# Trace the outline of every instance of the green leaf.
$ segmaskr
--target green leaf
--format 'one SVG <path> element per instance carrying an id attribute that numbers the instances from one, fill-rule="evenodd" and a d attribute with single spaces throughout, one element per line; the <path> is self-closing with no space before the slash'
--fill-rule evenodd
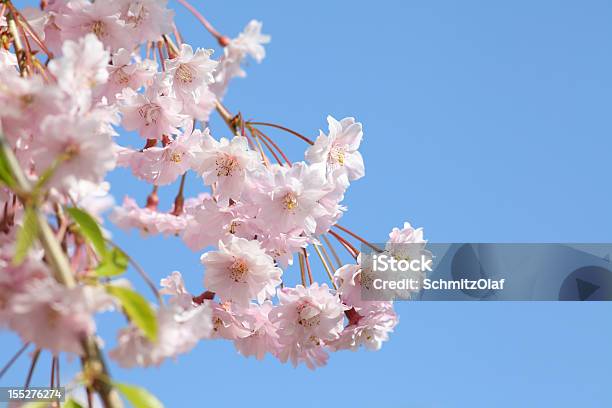
<path id="1" fill-rule="evenodd" d="M 79 225 L 81 234 L 87 238 L 93 245 L 100 258 L 105 259 L 108 251 L 100 228 L 98 224 L 94 218 L 86 212 L 75 207 L 67 208 L 67 211 L 76 223 Z"/>
<path id="2" fill-rule="evenodd" d="M 26 257 L 29 250 L 37 237 L 38 231 L 37 214 L 33 207 L 27 207 L 24 214 L 22 226 L 18 233 L 15 252 L 13 259 L 13 264 L 20 265 Z"/>
<path id="3" fill-rule="evenodd" d="M 134 408 L 163 408 L 163 405 L 157 398 L 144 388 L 132 385 L 118 383 L 114 383 L 115 386 L 121 393 L 125 398 Z"/>
<path id="4" fill-rule="evenodd" d="M 129 318 L 146 336 L 150 341 L 155 342 L 157 338 L 157 322 L 155 314 L 153 310 L 145 298 L 131 289 L 124 287 L 109 285 L 106 288 L 108 293 L 109 293 L 119 300 Z"/>
<path id="5" fill-rule="evenodd" d="M 113 247 L 107 254 L 100 264 L 96 270 L 97 275 L 100 277 L 109 277 L 116 276 L 122 274 L 126 270 L 128 266 L 129 260 L 128 256 L 121 250 L 119 248 Z"/>
<path id="6" fill-rule="evenodd" d="M 15 181 L 9 167 L 8 162 L 3 150 L 0 147 L 0 179 L 6 186 L 11 187 L 15 187 Z"/>
<path id="7" fill-rule="evenodd" d="M 83 408 L 83 406 L 72 398 L 69 398 L 63 405 L 62 403 L 62 408 Z"/>

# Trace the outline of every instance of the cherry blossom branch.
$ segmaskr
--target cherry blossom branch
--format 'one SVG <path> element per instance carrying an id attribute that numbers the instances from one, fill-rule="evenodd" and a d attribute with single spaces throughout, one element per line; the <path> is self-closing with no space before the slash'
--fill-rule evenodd
<path id="1" fill-rule="evenodd" d="M 202 14 L 189 3 L 185 0 L 176 0 L 180 3 L 186 8 L 201 22 L 208 32 L 216 38 L 220 46 L 225 47 L 230 43 L 230 39 L 227 37 L 220 34 Z"/>
<path id="2" fill-rule="evenodd" d="M 45 251 L 46 257 L 54 272 L 56 280 L 68 288 L 76 286 L 76 282 L 71 270 L 69 262 L 49 224 L 45 216 L 39 209 L 35 208 L 36 218 L 39 234 L 39 239 Z M 31 198 L 31 186 L 4 135 L 0 132 L 0 150 L 4 155 L 8 169 L 15 180 L 17 188 L 24 193 L 23 201 L 28 202 Z M 93 369 L 94 373 L 109 377 L 108 371 L 94 337 L 90 336 L 82 340 L 84 354 L 83 361 L 83 369 Z M 100 396 L 105 406 L 111 408 L 119 408 L 123 405 L 118 395 L 111 385 L 98 379 L 96 374 L 94 378 L 94 387 Z"/>
<path id="3" fill-rule="evenodd" d="M 24 23 L 24 28 L 28 33 L 29 35 L 43 51 L 47 55 L 49 59 L 52 59 L 54 56 L 52 52 L 48 50 L 48 49 L 44 43 L 36 33 L 27 20 L 22 15 L 15 11 L 15 12 L 18 17 L 20 22 Z M 10 6 L 14 11 L 14 8 L 11 4 Z"/>

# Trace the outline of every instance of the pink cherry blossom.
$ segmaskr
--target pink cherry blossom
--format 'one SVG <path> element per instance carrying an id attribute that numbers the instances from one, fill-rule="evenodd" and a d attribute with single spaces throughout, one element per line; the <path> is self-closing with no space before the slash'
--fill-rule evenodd
<path id="1" fill-rule="evenodd" d="M 364 169 L 363 158 L 358 150 L 363 136 L 362 125 L 353 118 L 345 118 L 340 121 L 338 121 L 331 116 L 327 117 L 329 128 L 329 135 L 325 135 L 322 131 L 312 147 L 306 151 L 306 159 L 312 163 L 326 163 L 329 173 L 340 168 L 345 169 L 350 180 L 355 180 L 363 177 L 365 173 Z"/>
<path id="2" fill-rule="evenodd" d="M 31 256 L 27 258 L 21 265 L 15 265 L 12 261 L 14 250 L 13 245 L 0 245 L 0 268 L 2 272 L 0 275 L 0 327 L 6 326 L 13 315 L 11 310 L 12 306 L 12 298 L 17 295 L 26 291 L 33 282 L 47 280 L 51 278 L 51 272 L 48 268 L 42 261 Z M 15 237 L 12 237 L 12 242 L 14 242 Z"/>
<path id="3" fill-rule="evenodd" d="M 146 208 L 139 207 L 135 200 L 127 196 L 126 196 L 121 206 L 115 208 L 109 217 L 112 222 L 119 227 L 125 230 L 133 228 L 141 231 L 142 235 L 150 233 L 154 225 L 155 220 L 157 216 L 156 211 Z"/>
<path id="4" fill-rule="evenodd" d="M 262 61 L 265 56 L 265 48 L 262 46 L 270 42 L 270 36 L 261 34 L 262 23 L 252 19 L 247 25 L 242 33 L 236 38 L 230 41 L 228 45 L 224 48 L 224 54 L 219 61 L 219 66 L 215 73 L 215 82 L 211 85 L 211 89 L 217 97 L 222 98 L 226 92 L 231 79 L 235 77 L 243 77 L 247 75 L 241 67 L 248 54 L 258 62 Z"/>
<path id="5" fill-rule="evenodd" d="M 218 251 L 208 252 L 201 256 L 201 261 L 205 267 L 205 274 L 204 283 L 208 290 L 215 291 L 224 301 L 231 301 L 240 305 L 245 305 L 251 300 L 256 300 L 260 303 L 275 294 L 275 288 L 281 283 L 280 279 L 282 272 L 280 268 L 275 267 L 272 257 L 265 253 L 258 241 L 252 241 L 231 236 L 227 243 L 220 241 Z"/>
<path id="6" fill-rule="evenodd" d="M 150 139 L 162 139 L 162 135 L 179 134 L 178 126 L 179 128 L 188 116 L 181 114 L 182 107 L 182 103 L 156 86 L 149 87 L 145 94 L 140 94 L 129 88 L 124 89 L 122 94 L 119 98 L 120 108 L 123 115 L 122 124 L 126 130 L 136 130 L 143 138 Z"/>
<path id="7" fill-rule="evenodd" d="M 389 239 L 385 246 L 385 250 L 398 259 L 417 259 L 425 250 L 425 246 L 427 242 L 424 238 L 423 232 L 423 228 L 414 228 L 407 222 L 405 222 L 402 229 L 394 228 L 389 235 Z"/>
<path id="8" fill-rule="evenodd" d="M 375 351 L 381 348 L 383 342 L 389 340 L 389 335 L 398 323 L 398 318 L 392 307 L 380 307 L 364 316 L 359 318 L 357 322 L 351 324 L 344 328 L 339 338 L 330 344 L 331 349 L 335 351 L 345 349 L 349 349 L 355 352 L 360 346 L 364 346 L 370 350 Z"/>
<path id="9" fill-rule="evenodd" d="M 316 228 L 316 217 L 323 214 L 324 210 L 319 202 L 325 195 L 328 188 L 323 167 L 315 165 L 310 166 L 303 163 L 296 163 L 291 167 L 277 166 L 273 167 L 273 175 L 270 186 L 263 191 L 256 199 L 256 203 L 261 209 L 258 219 L 259 223 L 264 224 L 273 231 L 287 233 L 291 231 L 302 232 L 313 234 Z"/>
<path id="10" fill-rule="evenodd" d="M 384 306 L 390 306 L 390 302 L 367 300 L 363 300 L 363 290 L 373 290 L 373 282 L 377 277 L 382 277 L 383 273 L 373 271 L 371 263 L 371 255 L 361 253 L 357 259 L 357 264 L 348 264 L 344 265 L 335 272 L 334 279 L 338 288 L 337 292 L 344 304 L 355 309 L 358 312 L 363 315 L 374 309 Z M 376 292 L 382 296 L 387 295 L 392 298 L 396 291 L 381 291 Z M 398 292 L 409 297 L 410 293 Z"/>
<path id="11" fill-rule="evenodd" d="M 262 305 L 250 304 L 245 307 L 234 306 L 233 311 L 238 318 L 244 322 L 244 325 L 250 332 L 249 336 L 236 338 L 233 343 L 239 352 L 246 357 L 255 356 L 258 360 L 262 360 L 267 352 L 276 355 L 280 346 L 278 339 L 277 328 L 269 319 L 268 314 L 272 310 L 273 306 L 270 301 L 265 301 Z"/>
<path id="12" fill-rule="evenodd" d="M 234 340 L 245 337 L 250 336 L 252 333 L 236 316 L 233 311 L 233 304 L 230 302 L 226 302 L 218 303 L 210 300 L 205 302 L 205 304 L 209 304 L 212 309 L 213 331 L 212 337 L 230 340 Z"/>
<path id="13" fill-rule="evenodd" d="M 177 94 L 181 94 L 190 93 L 201 87 L 213 82 L 214 78 L 212 74 L 218 63 L 210 58 L 212 54 L 212 50 L 199 49 L 194 53 L 192 47 L 187 44 L 182 44 L 179 53 L 177 57 L 166 62 L 166 72 L 173 78 L 173 86 Z"/>
<path id="14" fill-rule="evenodd" d="M 73 0 L 68 2 L 66 7 L 55 17 L 55 23 L 60 29 L 63 40 L 76 40 L 91 32 L 103 43 L 106 48 L 110 48 L 111 51 L 115 51 L 121 48 L 130 49 L 136 44 L 134 36 L 125 21 L 121 19 L 120 3 L 116 1 L 100 1 L 92 2 L 81 0 Z"/>
<path id="15" fill-rule="evenodd" d="M 301 230 L 297 229 L 288 233 L 280 233 L 261 238 L 262 242 L 262 246 L 274 259 L 278 263 L 282 266 L 286 267 L 293 264 L 293 254 L 306 247 L 310 240 L 309 238 L 303 235 Z"/>
<path id="16" fill-rule="evenodd" d="M 63 112 L 66 98 L 65 94 L 56 86 L 47 85 L 39 76 L 24 78 L 20 77 L 15 71 L 0 71 L 0 81 L 4 86 L 0 86 L 0 104 L 4 107 L 0 113 L 0 120 L 2 124 L 2 130 L 12 143 L 16 146 L 18 138 L 29 144 L 33 135 L 39 133 L 40 125 L 44 118 L 49 115 L 56 115 Z"/>
<path id="17" fill-rule="evenodd" d="M 98 89 L 97 96 L 105 96 L 110 103 L 114 103 L 116 99 L 117 94 L 121 94 L 122 90 L 126 88 L 130 88 L 136 91 L 142 87 L 151 83 L 157 70 L 157 62 L 146 59 L 141 61 L 137 59 L 133 62 L 132 53 L 125 49 L 120 49 L 112 57 L 112 64 L 108 66 L 109 77 L 107 83 Z"/>
<path id="18" fill-rule="evenodd" d="M 116 348 L 110 351 L 109 355 L 122 367 L 129 368 L 136 366 L 158 366 L 165 360 L 190 351 L 200 340 L 210 336 L 212 330 L 211 309 L 205 304 L 200 305 L 191 305 L 187 308 L 182 308 L 177 305 L 161 306 L 157 312 L 158 334 L 157 339 L 154 343 L 147 339 L 137 327 L 131 326 L 120 330 L 118 337 L 118 343 Z"/>
<path id="19" fill-rule="evenodd" d="M 125 22 L 131 28 L 138 43 L 142 43 L 146 41 L 154 41 L 159 40 L 162 34 L 167 34 L 171 32 L 174 12 L 166 8 L 167 4 L 167 0 L 118 0 L 121 12 L 121 17 Z"/>
<path id="20" fill-rule="evenodd" d="M 326 284 L 314 283 L 307 288 L 300 285 L 294 288 L 285 288 L 278 291 L 280 304 L 269 313 L 270 321 L 277 325 L 280 345 L 279 358 L 283 362 L 290 360 L 295 366 L 302 360 L 310 366 L 319 365 L 315 362 L 324 360 L 321 348 L 328 343 L 338 339 L 343 329 L 344 315 L 345 308 L 338 297 L 331 293 Z"/>
<path id="21" fill-rule="evenodd" d="M 72 288 L 67 288 L 50 280 L 32 282 L 28 290 L 13 297 L 11 301 L 11 308 L 13 315 L 9 322 L 10 328 L 19 334 L 23 341 L 30 341 L 34 343 L 40 348 L 48 349 L 54 353 L 67 352 L 82 355 L 81 341 L 83 336 L 93 334 L 95 330 L 95 324 L 92 314 L 98 311 L 107 310 L 115 304 L 103 289 L 89 286 L 79 286 Z"/>
<path id="22" fill-rule="evenodd" d="M 203 134 L 202 151 L 200 158 L 200 165 L 198 171 L 202 176 L 206 184 L 211 185 L 215 182 L 217 188 L 216 192 L 219 196 L 220 200 L 226 202 L 231 198 L 238 201 L 246 183 L 248 173 L 258 168 L 261 164 L 259 161 L 257 153 L 249 149 L 246 137 L 236 136 L 230 140 L 223 138 L 218 142 L 208 134 Z"/>
<path id="23" fill-rule="evenodd" d="M 232 208 L 218 205 L 211 197 L 209 197 L 187 211 L 192 216 L 183 232 L 182 237 L 187 246 L 193 250 L 200 250 L 208 246 L 216 245 L 221 240 L 225 239 L 229 233 L 229 228 L 234 216 L 232 212 Z"/>
<path id="24" fill-rule="evenodd" d="M 189 134 L 183 134 L 174 139 L 169 139 L 168 143 L 163 147 L 153 147 L 145 149 L 142 151 L 134 151 L 127 149 L 120 149 L 119 153 L 121 157 L 121 164 L 125 166 L 130 166 L 135 176 L 155 185 L 165 185 L 173 182 L 187 171 L 197 165 L 196 159 L 198 158 L 201 151 L 200 146 L 201 132 L 197 130 Z"/>
<path id="25" fill-rule="evenodd" d="M 247 25 L 244 30 L 236 39 L 231 41 L 229 47 L 237 49 L 244 53 L 249 55 L 259 63 L 265 58 L 265 49 L 262 45 L 269 43 L 271 38 L 269 35 L 265 35 L 261 33 L 262 23 L 256 20 L 251 20 Z"/>
<path id="26" fill-rule="evenodd" d="M 184 309 L 188 309 L 192 303 L 193 296 L 186 290 L 184 282 L 181 273 L 175 270 L 172 274 L 165 278 L 161 279 L 160 284 L 162 288 L 159 292 L 160 294 L 169 295 L 171 296 L 170 303 L 176 304 Z"/>
<path id="27" fill-rule="evenodd" d="M 52 166 L 56 166 L 48 183 L 59 188 L 69 188 L 81 179 L 97 183 L 102 182 L 107 172 L 113 169 L 115 165 L 115 154 L 111 146 L 110 135 L 99 132 L 99 122 L 93 118 L 62 115 L 53 117 L 49 116 L 41 124 L 41 136 L 37 141 L 37 146 L 33 156 L 40 174 Z"/>
<path id="28" fill-rule="evenodd" d="M 106 68 L 110 57 L 109 52 L 104 49 L 102 44 L 92 33 L 76 41 L 64 41 L 62 48 L 63 58 L 52 60 L 49 65 L 49 70 L 57 77 L 59 86 L 69 95 L 73 97 L 81 108 L 85 110 L 89 108 L 92 92 L 98 86 L 105 83 L 108 79 L 109 74 Z"/>

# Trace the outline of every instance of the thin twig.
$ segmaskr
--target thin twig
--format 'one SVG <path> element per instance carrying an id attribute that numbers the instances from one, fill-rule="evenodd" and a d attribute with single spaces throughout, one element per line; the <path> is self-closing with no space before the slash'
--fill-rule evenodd
<path id="1" fill-rule="evenodd" d="M 174 203 L 174 208 L 172 212 L 172 214 L 176 216 L 180 216 L 183 212 L 184 208 L 184 189 L 186 177 L 186 171 L 181 177 L 179 189 L 175 198 Z"/>
<path id="2" fill-rule="evenodd" d="M 306 281 L 305 276 L 304 263 L 303 254 L 299 253 L 298 255 L 299 259 L 300 272 L 302 284 L 302 286 L 306 287 Z"/>
<path id="3" fill-rule="evenodd" d="M 280 166 L 283 164 L 279 157 L 277 155 L 273 148 L 270 145 L 265 139 L 260 137 L 261 142 L 265 145 L 268 150 L 272 155 Z M 255 133 L 252 127 L 248 127 L 253 137 L 257 137 L 257 133 Z"/>
<path id="4" fill-rule="evenodd" d="M 51 369 L 50 388 L 53 388 L 55 383 L 55 369 L 56 361 L 57 357 L 53 356 L 52 360 Z"/>
<path id="5" fill-rule="evenodd" d="M 59 388 L 60 386 L 60 359 L 59 354 L 56 361 L 56 387 Z"/>
<path id="6" fill-rule="evenodd" d="M 256 128 L 253 128 L 258 135 L 259 135 L 269 142 L 280 154 L 289 166 L 293 165 L 292 164 L 291 162 L 279 146 L 269 137 L 260 130 Z"/>
<path id="7" fill-rule="evenodd" d="M 348 234 L 361 242 L 372 249 L 373 249 L 378 252 L 383 252 L 383 250 L 372 244 L 368 242 L 368 241 L 356 234 L 346 228 L 339 225 L 340 224 L 336 224 L 333 226 Z"/>
<path id="8" fill-rule="evenodd" d="M 30 342 L 26 342 L 5 365 L 0 372 L 0 380 L 4 375 L 10 368 L 21 355 L 28 347 L 31 343 Z"/>
<path id="9" fill-rule="evenodd" d="M 321 244 L 321 248 L 320 250 L 319 245 L 315 244 L 314 243 L 314 248 L 321 261 L 331 283 L 335 290 L 336 289 L 337 289 L 336 285 L 334 281 L 333 275 L 328 264 L 321 251 L 321 249 L 325 250 Z"/>
<path id="10" fill-rule="evenodd" d="M 312 285 L 314 281 L 313 278 L 310 264 L 308 252 L 307 252 L 306 248 L 302 248 L 303 253 L 307 271 L 310 284 L 311 285 Z"/>
<path id="11" fill-rule="evenodd" d="M 123 254 L 127 257 L 128 261 L 134 268 L 154 294 L 159 304 L 162 304 L 163 302 L 162 298 L 156 286 L 152 280 L 141 266 L 130 256 L 124 251 L 114 242 L 106 238 L 106 242 L 107 242 L 114 247 L 123 252 Z"/>
<path id="12" fill-rule="evenodd" d="M 356 248 L 345 239 L 330 229 L 328 232 L 345 248 L 354 259 L 357 259 L 357 257 L 359 253 Z"/>
<path id="13" fill-rule="evenodd" d="M 340 259 L 337 253 L 334 248 L 329 239 L 326 235 L 322 235 L 323 240 L 324 240 L 338 265 L 338 268 L 342 267 L 343 264 Z"/>
<path id="14" fill-rule="evenodd" d="M 34 371 L 37 364 L 37 362 L 41 352 L 41 349 L 36 349 L 32 357 L 32 360 L 28 373 L 25 383 L 24 388 L 27 389 L 29 388 Z"/>
<path id="15" fill-rule="evenodd" d="M 185 0 L 178 0 L 179 4 L 180 3 L 186 8 L 201 22 L 208 32 L 214 36 L 222 47 L 228 46 L 230 40 L 226 37 L 220 34 L 202 14 L 189 3 Z"/>
<path id="16" fill-rule="evenodd" d="M 305 136 L 304 136 L 297 132 L 281 125 L 265 122 L 248 122 L 249 124 L 254 125 L 266 126 L 276 128 L 284 131 L 294 135 L 298 137 L 307 143 L 311 145 L 315 144 L 312 140 Z"/>

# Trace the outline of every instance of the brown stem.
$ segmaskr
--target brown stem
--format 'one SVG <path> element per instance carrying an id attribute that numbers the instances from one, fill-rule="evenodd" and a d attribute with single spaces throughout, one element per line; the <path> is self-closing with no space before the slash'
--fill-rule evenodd
<path id="1" fill-rule="evenodd" d="M 289 166 L 293 165 L 292 164 L 291 162 L 285 154 L 273 140 L 258 129 L 257 128 L 253 128 L 257 134 L 270 143 L 280 154 Z"/>
<path id="2" fill-rule="evenodd" d="M 26 379 L 24 387 L 26 389 L 28 389 L 30 385 L 32 377 L 38 361 L 39 356 L 40 356 L 41 351 L 42 350 L 37 348 L 34 352 L 33 357 L 32 355 L 32 360 Z"/>
<path id="3" fill-rule="evenodd" d="M 311 145 L 315 144 L 314 143 L 313 141 L 305 136 L 301 135 L 301 134 L 286 127 L 279 125 L 271 123 L 265 122 L 248 122 L 249 124 L 254 125 L 266 126 L 276 128 L 282 130 L 298 137 L 307 143 Z"/>
<path id="4" fill-rule="evenodd" d="M 338 266 L 338 270 L 343 265 L 337 253 L 334 248 L 329 239 L 326 235 L 322 235 L 323 240 L 324 240 L 333 256 L 335 261 L 336 261 Z M 331 265 L 331 260 L 330 263 Z"/>
<path id="5" fill-rule="evenodd" d="M 57 357 L 53 356 L 52 361 L 51 369 L 50 388 L 53 388 L 55 383 L 55 369 L 56 361 Z"/>
<path id="6" fill-rule="evenodd" d="M 183 213 L 184 209 L 184 189 L 186 177 L 186 173 L 184 173 L 181 177 L 179 190 L 175 198 L 174 203 L 174 208 L 172 212 L 172 214 L 176 216 L 180 216 Z"/>
<path id="7" fill-rule="evenodd" d="M 230 43 L 230 39 L 227 37 L 222 35 L 216 30 L 214 28 L 203 15 L 199 12 L 189 3 L 185 0 L 178 0 L 179 4 L 180 3 L 186 8 L 201 22 L 208 32 L 214 36 L 217 40 L 221 47 L 226 47 Z"/>
<path id="8" fill-rule="evenodd" d="M 0 380 L 4 375 L 27 348 L 28 348 L 31 343 L 27 342 L 21 347 L 5 365 L 0 372 Z"/>
<path id="9" fill-rule="evenodd" d="M 43 51 L 49 58 L 53 58 L 54 56 L 52 52 L 50 52 L 41 39 L 36 33 L 27 20 L 20 13 L 16 13 L 20 21 L 24 23 L 24 28 L 28 33 L 29 35 Z M 9 7 L 13 7 L 10 4 Z"/>
<path id="10" fill-rule="evenodd" d="M 214 299 L 215 293 L 210 291 L 206 291 L 201 294 L 192 298 L 192 301 L 196 304 L 201 305 L 206 300 L 210 300 Z"/>
<path id="11" fill-rule="evenodd" d="M 165 58 L 163 54 L 163 50 L 162 43 L 163 42 L 159 41 L 157 43 L 158 54 L 159 52 L 160 64 L 163 72 L 164 71 L 166 70 L 165 63 Z"/>
<path id="12" fill-rule="evenodd" d="M 302 248 L 303 253 L 306 267 L 310 284 L 311 285 L 312 285 L 314 281 L 313 278 L 310 263 L 309 259 L 309 255 L 306 249 L 304 248 Z"/>
<path id="13" fill-rule="evenodd" d="M 299 260 L 300 272 L 302 284 L 302 286 L 306 287 L 305 271 L 304 264 L 303 254 L 299 252 L 298 256 Z"/>
<path id="14" fill-rule="evenodd" d="M 351 244 L 345 239 L 333 231 L 330 230 L 329 233 L 330 234 L 346 249 L 350 253 L 353 258 L 357 259 L 357 257 L 359 253 L 353 245 Z"/>
<path id="15" fill-rule="evenodd" d="M 155 185 L 152 191 L 147 198 L 146 204 L 146 208 L 147 208 L 154 211 L 156 210 L 159 202 L 158 191 L 158 187 L 159 186 Z"/>
<path id="16" fill-rule="evenodd" d="M 333 274 L 331 271 L 330 266 L 331 262 L 328 257 L 326 252 L 324 256 L 322 253 L 325 249 L 322 245 L 320 246 L 316 244 L 312 244 L 323 266 L 334 289 L 338 289 L 334 281 Z"/>
<path id="17" fill-rule="evenodd" d="M 334 227 L 339 229 L 344 232 L 353 237 L 372 249 L 373 249 L 378 252 L 383 252 L 383 250 L 372 244 L 368 242 L 368 241 L 356 234 L 346 228 L 339 225 L 340 224 L 335 224 Z"/>
<path id="18" fill-rule="evenodd" d="M 17 28 L 15 21 L 15 17 L 9 7 L 9 9 L 7 17 L 7 21 L 10 33 L 13 38 L 13 42 L 20 72 L 21 76 L 25 76 L 28 72 L 27 65 L 26 66 L 27 57 L 22 45 L 20 35 Z M 6 2 L 7 5 L 11 3 Z"/>

